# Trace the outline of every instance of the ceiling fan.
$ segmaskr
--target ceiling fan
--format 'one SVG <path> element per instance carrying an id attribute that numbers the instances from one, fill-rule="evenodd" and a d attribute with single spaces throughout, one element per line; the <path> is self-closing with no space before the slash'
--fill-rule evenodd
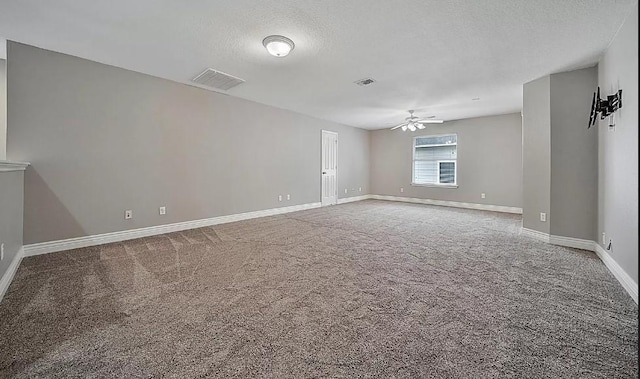
<path id="1" fill-rule="evenodd" d="M 400 127 L 404 131 L 408 130 L 413 131 L 420 129 L 424 129 L 426 124 L 430 124 L 443 123 L 443 120 L 435 119 L 431 118 L 421 119 L 413 115 L 414 110 L 409 110 L 409 117 L 405 118 L 405 122 L 402 123 L 391 128 L 390 130 L 394 130 Z"/>

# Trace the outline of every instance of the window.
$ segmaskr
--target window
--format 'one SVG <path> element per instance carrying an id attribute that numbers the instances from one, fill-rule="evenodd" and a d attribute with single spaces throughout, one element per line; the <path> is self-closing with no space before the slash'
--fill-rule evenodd
<path id="1" fill-rule="evenodd" d="M 457 182 L 457 134 L 419 137 L 414 138 L 413 151 L 413 184 L 419 185 L 452 186 L 456 186 Z"/>

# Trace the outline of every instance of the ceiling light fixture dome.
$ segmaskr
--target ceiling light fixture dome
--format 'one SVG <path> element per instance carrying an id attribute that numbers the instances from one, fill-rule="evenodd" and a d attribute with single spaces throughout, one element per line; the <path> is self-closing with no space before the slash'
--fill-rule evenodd
<path id="1" fill-rule="evenodd" d="M 279 35 L 272 35 L 267 37 L 263 39 L 263 44 L 267 51 L 272 55 L 276 57 L 285 57 L 293 50 L 295 46 L 294 42 L 290 39 L 286 37 Z"/>

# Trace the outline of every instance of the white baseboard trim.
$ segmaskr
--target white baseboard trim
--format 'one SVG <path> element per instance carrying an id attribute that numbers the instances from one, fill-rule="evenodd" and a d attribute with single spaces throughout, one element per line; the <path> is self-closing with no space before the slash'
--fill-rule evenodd
<path id="1" fill-rule="evenodd" d="M 595 252 L 604 264 L 619 282 L 637 304 L 638 304 L 638 285 L 618 264 L 596 241 L 553 235 L 522 227 L 522 234 L 551 244 L 562 246 L 587 250 Z"/>
<path id="2" fill-rule="evenodd" d="M 522 227 L 521 232 L 521 234 L 530 237 L 540 240 L 544 242 L 550 243 L 550 235 L 539 231 Z"/>
<path id="3" fill-rule="evenodd" d="M 366 200 L 371 198 L 371 195 L 360 195 L 362 196 L 357 196 L 345 198 L 338 199 L 337 204 L 341 204 L 359 201 Z"/>
<path id="4" fill-rule="evenodd" d="M 0 280 L 0 302 L 1 302 L 13 279 L 17 271 L 21 261 L 24 256 L 24 251 L 21 247 L 10 264 L 7 270 Z"/>
<path id="5" fill-rule="evenodd" d="M 606 250 L 604 250 L 597 242 L 593 242 L 595 252 L 605 265 L 637 304 L 638 304 L 638 285 L 619 265 L 609 254 Z"/>
<path id="6" fill-rule="evenodd" d="M 321 207 L 321 203 L 317 202 L 278 208 L 243 213 L 198 220 L 176 223 L 129 230 L 75 238 L 24 245 L 24 256 L 31 256 L 110 243 L 145 237 L 167 233 L 215 225 L 244 220 L 293 212 Z"/>
<path id="7" fill-rule="evenodd" d="M 568 237 L 552 235 L 549 235 L 549 243 L 556 245 L 586 250 L 593 251 L 595 250 L 594 245 L 594 241 L 590 240 Z"/>
<path id="8" fill-rule="evenodd" d="M 379 195 L 369 195 L 371 199 L 403 202 L 433 205 L 470 209 L 490 211 L 518 214 L 522 214 L 522 208 L 506 206 L 460 202 L 428 199 Z"/>

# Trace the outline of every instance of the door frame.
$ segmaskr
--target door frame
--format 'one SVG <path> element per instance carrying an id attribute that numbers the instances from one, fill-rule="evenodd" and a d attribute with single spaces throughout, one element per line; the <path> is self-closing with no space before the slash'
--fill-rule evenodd
<path id="1" fill-rule="evenodd" d="M 338 155 L 339 143 L 338 134 L 337 132 L 321 129 L 321 153 L 320 166 L 321 179 L 320 198 L 321 206 L 325 206 L 336 205 L 338 204 L 339 191 L 338 180 Z M 323 168 L 323 156 L 324 152 L 323 147 L 324 135 L 325 133 L 330 134 L 334 134 L 336 138 L 335 163 L 336 161 L 335 176 L 335 185 L 336 189 L 335 198 L 335 203 L 331 204 L 322 205 L 323 201 L 323 176 L 322 172 Z"/>

